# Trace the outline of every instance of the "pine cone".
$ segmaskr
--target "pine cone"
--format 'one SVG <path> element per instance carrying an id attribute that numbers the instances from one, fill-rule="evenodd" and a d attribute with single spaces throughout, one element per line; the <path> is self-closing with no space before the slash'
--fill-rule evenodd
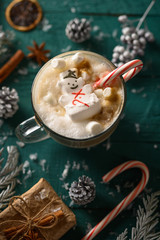
<path id="1" fill-rule="evenodd" d="M 78 43 L 83 42 L 88 39 L 89 39 L 91 30 L 90 22 L 88 21 L 84 18 L 80 19 L 76 18 L 70 21 L 69 22 L 66 27 L 66 29 L 65 31 L 68 38 L 73 41 Z"/>
<path id="2" fill-rule="evenodd" d="M 19 100 L 18 94 L 16 90 L 14 89 L 10 90 L 9 88 L 4 86 L 0 91 L 0 118 L 4 118 L 6 119 L 13 116 L 18 109 L 18 104 L 17 104 Z"/>
<path id="3" fill-rule="evenodd" d="M 69 195 L 72 201 L 77 204 L 80 205 L 84 205 L 88 203 L 89 203 L 94 200 L 96 191 L 95 189 L 95 185 L 93 181 L 88 177 L 83 175 L 83 176 L 78 178 L 78 182 L 74 181 L 71 185 L 71 186 L 69 190 Z"/>

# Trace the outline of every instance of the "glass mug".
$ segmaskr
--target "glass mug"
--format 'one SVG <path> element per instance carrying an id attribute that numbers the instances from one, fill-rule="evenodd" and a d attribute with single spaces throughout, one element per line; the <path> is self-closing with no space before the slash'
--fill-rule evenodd
<path id="1" fill-rule="evenodd" d="M 109 126 L 101 132 L 98 133 L 92 136 L 88 136 L 83 138 L 77 138 L 65 136 L 58 133 L 49 127 L 47 125 L 42 119 L 41 115 L 37 111 L 35 101 L 35 97 L 37 93 L 37 85 L 38 81 L 42 77 L 45 70 L 51 66 L 51 61 L 56 58 L 61 59 L 65 59 L 65 60 L 69 57 L 71 57 L 77 53 L 82 54 L 91 58 L 95 58 L 100 63 L 105 63 L 110 71 L 108 72 L 113 72 L 116 68 L 109 60 L 98 54 L 92 52 L 86 51 L 70 51 L 72 52 L 67 52 L 59 55 L 48 61 L 40 70 L 37 74 L 34 80 L 31 93 L 32 97 L 32 106 L 35 114 L 34 116 L 18 125 L 16 129 L 16 135 L 21 141 L 25 143 L 29 143 L 38 142 L 46 139 L 50 137 L 56 141 L 60 143 L 69 147 L 80 148 L 85 148 L 97 145 L 105 140 L 110 137 L 110 136 L 115 130 L 117 126 L 124 108 L 126 100 L 126 95 L 125 82 L 122 76 L 119 76 L 123 74 L 118 72 L 118 80 L 120 84 L 122 96 L 119 108 L 115 118 Z M 135 73 L 131 72 L 132 75 L 135 75 Z M 126 74 L 130 73 L 126 71 Z M 139 68 L 134 68 L 137 69 Z"/>

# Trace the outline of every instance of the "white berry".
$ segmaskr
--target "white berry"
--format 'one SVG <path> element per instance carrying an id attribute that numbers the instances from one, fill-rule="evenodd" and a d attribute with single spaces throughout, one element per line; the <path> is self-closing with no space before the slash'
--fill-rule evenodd
<path id="1" fill-rule="evenodd" d="M 145 33 L 145 37 L 149 42 L 153 42 L 154 41 L 154 37 L 152 33 L 151 32 L 147 32 Z"/>
<path id="2" fill-rule="evenodd" d="M 128 19 L 129 18 L 125 15 L 122 15 L 118 17 L 118 21 L 122 23 L 125 23 Z"/>
<path id="3" fill-rule="evenodd" d="M 131 36 L 133 40 L 139 39 L 138 38 L 138 37 L 136 33 L 132 33 Z"/>
<path id="4" fill-rule="evenodd" d="M 125 49 L 123 46 L 119 46 L 119 50 L 117 50 L 121 53 L 123 53 Z"/>
<path id="5" fill-rule="evenodd" d="M 125 38 L 126 41 L 129 42 L 131 41 L 131 39 L 130 35 L 126 35 Z"/>
<path id="6" fill-rule="evenodd" d="M 117 59 L 113 58 L 112 58 L 111 62 L 115 64 L 117 61 Z"/>
<path id="7" fill-rule="evenodd" d="M 133 47 L 134 50 L 138 50 L 139 48 L 139 46 L 135 45 Z"/>
<path id="8" fill-rule="evenodd" d="M 133 40 L 133 45 L 139 46 L 139 41 L 137 40 Z"/>
<path id="9" fill-rule="evenodd" d="M 113 53 L 113 58 L 118 59 L 119 58 L 119 54 L 116 52 Z"/>
<path id="10" fill-rule="evenodd" d="M 125 51 L 123 54 L 124 57 L 126 58 L 130 58 L 130 52 L 129 51 Z"/>
<path id="11" fill-rule="evenodd" d="M 146 41 L 144 37 L 140 37 L 139 40 L 139 42 L 143 45 L 147 44 L 146 43 Z"/>
<path id="12" fill-rule="evenodd" d="M 123 62 L 119 62 L 117 65 L 117 67 L 119 67 L 123 65 Z"/>
<path id="13" fill-rule="evenodd" d="M 135 50 L 132 50 L 130 54 L 131 54 L 132 59 L 136 57 L 137 53 Z"/>
<path id="14" fill-rule="evenodd" d="M 124 59 L 125 59 L 123 55 L 120 55 L 119 58 L 120 61 L 124 61 Z"/>
<path id="15" fill-rule="evenodd" d="M 113 50 L 113 52 L 118 52 L 119 46 L 117 45 Z"/>
<path id="16" fill-rule="evenodd" d="M 137 33 L 138 33 L 139 36 L 144 36 L 145 32 L 145 30 L 143 29 L 139 29 Z"/>
<path id="17" fill-rule="evenodd" d="M 123 42 L 125 42 L 125 36 L 123 35 L 121 35 L 120 40 Z"/>
<path id="18" fill-rule="evenodd" d="M 126 27 L 122 29 L 122 33 L 125 35 L 130 34 L 130 28 L 128 27 Z"/>
<path id="19" fill-rule="evenodd" d="M 144 51 L 141 49 L 139 49 L 137 53 L 139 54 L 137 55 L 144 56 Z"/>

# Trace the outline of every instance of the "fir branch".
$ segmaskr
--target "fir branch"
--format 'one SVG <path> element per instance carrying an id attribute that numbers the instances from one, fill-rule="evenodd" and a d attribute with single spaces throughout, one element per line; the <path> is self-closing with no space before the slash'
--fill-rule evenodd
<path id="1" fill-rule="evenodd" d="M 14 146 L 8 146 L 7 149 L 8 153 L 8 157 L 6 162 L 3 168 L 2 167 L 2 163 L 4 162 L 4 158 L 2 159 L 0 159 L 0 190 L 1 188 L 0 197 L 0 209 L 1 209 L 7 206 L 10 199 L 15 193 L 15 191 L 14 190 L 17 182 L 16 178 L 22 169 L 23 165 L 17 166 L 18 164 L 18 160 L 19 154 L 17 148 Z M 3 149 L 1 149 L 0 152 L 0 158 L 3 151 Z"/>
<path id="2" fill-rule="evenodd" d="M 123 232 L 118 236 L 116 240 L 127 240 L 127 238 L 128 230 L 126 229 L 125 228 L 124 232 Z"/>
<path id="3" fill-rule="evenodd" d="M 17 176 L 18 176 L 19 172 L 22 170 L 22 165 L 21 165 L 17 167 L 13 170 L 13 168 L 10 172 L 6 173 L 9 175 L 3 176 L 0 180 L 0 189 L 3 188 L 12 182 L 13 179 Z"/>
<path id="4" fill-rule="evenodd" d="M 19 154 L 17 148 L 13 146 L 8 146 L 7 148 L 8 154 L 8 158 L 4 167 L 1 171 L 0 174 L 0 178 L 6 175 L 10 172 L 14 170 L 17 165 L 18 161 Z"/>
<path id="5" fill-rule="evenodd" d="M 158 224 L 159 220 L 159 214 L 160 213 L 156 212 L 158 205 L 159 201 L 157 197 L 160 195 L 160 192 L 156 192 L 156 193 L 151 194 L 151 196 L 147 196 L 147 200 L 143 198 L 143 202 L 144 208 L 141 208 L 141 206 L 139 206 L 137 212 L 137 217 L 136 226 L 137 227 L 133 228 L 132 227 L 131 240 L 139 240 L 144 239 L 146 240 L 157 239 L 157 237 L 160 237 L 160 232 L 156 233 L 154 233 L 154 229 L 157 224 Z"/>
<path id="6" fill-rule="evenodd" d="M 139 206 L 137 212 L 136 222 L 136 226 L 132 228 L 130 240 L 160 240 L 160 232 L 155 232 L 155 228 L 159 222 L 159 213 L 157 210 L 159 202 L 158 196 L 159 198 L 160 194 L 160 191 L 158 191 L 145 198 L 143 198 L 143 203 L 144 207 Z M 125 231 L 120 234 L 117 238 L 116 240 L 126 240 L 128 231 L 126 228 Z"/>
<path id="7" fill-rule="evenodd" d="M 7 188 L 0 193 L 0 209 L 1 209 L 7 206 L 9 201 L 10 201 L 10 199 L 15 193 L 14 189 L 16 185 L 16 180 L 13 180 L 11 184 L 7 186 Z"/>

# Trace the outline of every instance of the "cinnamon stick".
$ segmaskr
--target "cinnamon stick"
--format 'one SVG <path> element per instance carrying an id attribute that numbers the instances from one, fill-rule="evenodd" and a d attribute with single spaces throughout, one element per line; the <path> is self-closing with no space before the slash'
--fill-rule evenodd
<path id="1" fill-rule="evenodd" d="M 22 50 L 17 50 L 17 52 L 9 59 L 7 63 L 6 62 L 0 70 L 0 83 L 2 83 L 10 74 L 17 66 L 22 60 L 24 57 L 24 52 L 23 54 Z"/>
<path id="2" fill-rule="evenodd" d="M 22 229 L 24 225 L 22 224 L 20 225 L 15 227 L 11 227 L 7 229 L 3 230 L 3 233 L 4 231 L 6 238 L 7 236 L 7 239 L 13 236 L 17 233 L 18 230 Z M 52 215 L 48 216 L 47 216 L 41 219 L 41 220 L 38 224 L 38 226 L 45 226 L 51 223 L 52 223 L 53 219 L 54 221 L 54 216 Z M 54 212 L 54 215 L 57 217 L 63 216 L 63 214 L 62 210 L 58 210 L 57 212 Z M 38 222 L 40 219 L 40 217 L 36 219 L 35 218 L 34 222 Z"/>
<path id="3" fill-rule="evenodd" d="M 64 215 L 62 210 L 57 210 L 59 211 L 54 212 L 54 215 L 51 215 L 43 218 L 41 220 L 39 219 L 41 218 L 34 219 L 34 222 L 37 222 L 40 220 L 40 222 L 37 224 L 40 226 L 42 226 L 47 225 L 53 221 L 55 217 L 54 216 L 55 214 L 55 216 L 59 218 L 60 217 Z"/>

